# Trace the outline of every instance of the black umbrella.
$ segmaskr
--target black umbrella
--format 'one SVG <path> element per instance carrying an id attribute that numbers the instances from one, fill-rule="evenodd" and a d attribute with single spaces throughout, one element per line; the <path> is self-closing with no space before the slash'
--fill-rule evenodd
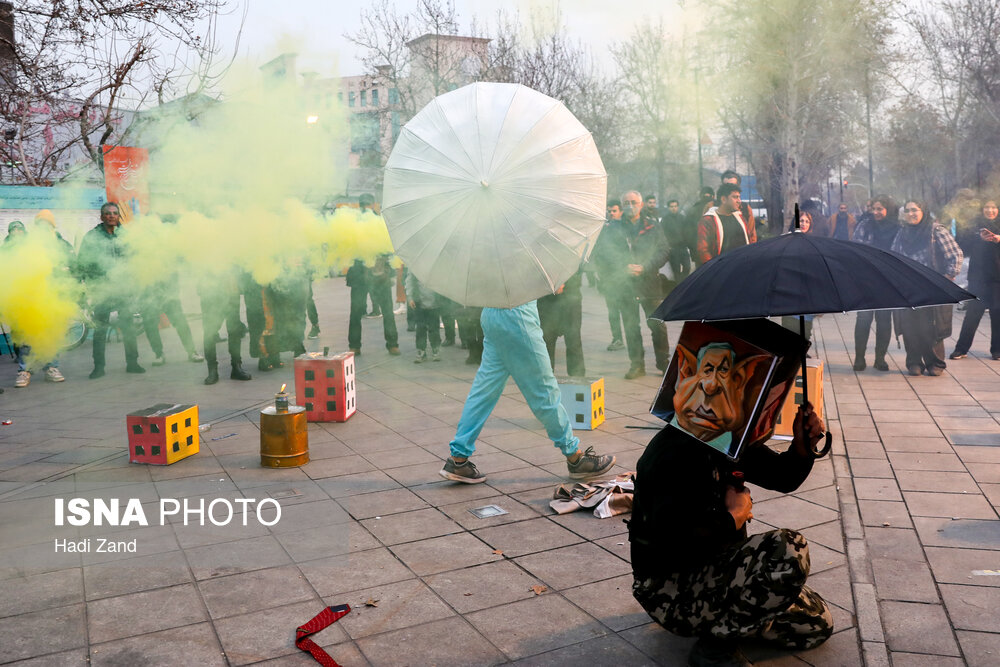
<path id="1" fill-rule="evenodd" d="M 915 307 L 956 303 L 976 297 L 935 271 L 915 261 L 864 244 L 797 232 L 793 232 L 732 250 L 709 261 L 681 282 L 651 315 L 663 321 L 733 319 Z"/>
<path id="2" fill-rule="evenodd" d="M 732 250 L 705 263 L 677 286 L 652 314 L 653 318 L 666 321 L 693 320 L 704 321 L 794 315 L 800 315 L 800 333 L 804 336 L 804 314 L 815 314 L 927 306 L 955 303 L 977 298 L 937 272 L 913 260 L 863 244 L 795 231 Z M 803 395 L 807 396 L 805 353 L 803 351 Z"/>

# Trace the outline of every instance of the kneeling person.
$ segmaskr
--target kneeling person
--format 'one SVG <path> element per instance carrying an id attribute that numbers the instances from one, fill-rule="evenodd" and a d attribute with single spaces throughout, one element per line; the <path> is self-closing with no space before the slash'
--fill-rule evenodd
<path id="1" fill-rule="evenodd" d="M 689 665 L 749 665 L 736 644 L 741 639 L 759 639 L 784 648 L 802 650 L 818 646 L 833 633 L 832 617 L 825 601 L 805 584 L 810 568 L 808 546 L 802 534 L 784 528 L 747 537 L 747 523 L 752 517 L 752 499 L 737 471 L 742 472 L 747 482 L 785 493 L 796 490 L 807 477 L 814 463 L 813 446 L 823 437 L 824 425 L 808 403 L 801 407 L 794 421 L 792 446 L 780 455 L 761 443 L 745 449 L 737 462 L 689 437 L 673 425 L 667 425 L 649 444 L 637 465 L 632 519 L 629 525 L 634 597 L 660 626 L 678 635 L 699 638 L 691 654 Z"/>

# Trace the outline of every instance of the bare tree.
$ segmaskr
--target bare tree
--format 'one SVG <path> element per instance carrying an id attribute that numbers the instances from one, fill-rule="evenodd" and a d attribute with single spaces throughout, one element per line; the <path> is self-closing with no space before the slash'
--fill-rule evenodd
<path id="1" fill-rule="evenodd" d="M 456 52 L 443 37 L 457 36 L 458 30 L 457 15 L 452 0 L 419 0 L 415 12 L 402 14 L 387 0 L 376 0 L 371 7 L 361 11 L 361 28 L 353 34 L 344 34 L 347 39 L 364 50 L 363 62 L 369 74 L 383 78 L 389 87 L 397 91 L 394 109 L 407 119 L 413 116 L 429 99 L 448 90 L 465 77 L 478 75 L 478 69 L 470 74 L 468 60 L 455 56 Z"/>
<path id="2" fill-rule="evenodd" d="M 1000 52 L 997 45 L 997 36 L 1000 29 L 1000 4 L 978 0 L 933 0 L 903 14 L 901 20 L 913 33 L 919 46 L 909 58 L 910 83 L 905 88 L 911 96 L 928 100 L 946 130 L 945 137 L 951 160 L 948 179 L 944 183 L 948 192 L 940 195 L 947 197 L 963 186 L 982 182 L 981 164 L 994 169 L 1000 162 L 996 157 L 997 135 L 1000 130 Z"/>
<path id="3" fill-rule="evenodd" d="M 215 47 L 214 39 L 204 39 L 201 29 L 207 22 L 209 35 L 214 34 L 214 19 L 229 0 L 81 0 L 70 4 L 59 0 L 24 0 L 9 11 L 6 31 L 0 31 L 0 108 L 5 140 L 0 147 L 16 178 L 35 186 L 63 176 L 70 165 L 81 158 L 101 168 L 103 161 L 100 146 L 122 136 L 128 126 L 131 114 L 121 109 L 138 109 L 151 94 L 162 93 L 177 81 L 180 71 L 159 56 L 181 47 L 194 55 L 195 63 L 210 63 Z"/>
<path id="4" fill-rule="evenodd" d="M 654 24 L 645 23 L 636 28 L 627 39 L 612 46 L 611 50 L 618 69 L 618 91 L 624 119 L 634 143 L 630 146 L 622 146 L 624 150 L 645 148 L 657 174 L 657 187 L 662 196 L 667 191 L 667 160 L 685 160 L 690 137 L 695 129 L 691 121 L 694 117 L 694 75 L 689 58 L 690 54 L 679 39 L 669 35 L 662 20 Z"/>
<path id="5" fill-rule="evenodd" d="M 533 19 L 524 22 L 518 13 L 501 10 L 497 15 L 493 26 L 486 30 L 490 40 L 486 65 L 480 76 L 480 80 L 518 83 L 562 101 L 592 134 L 605 163 L 620 149 L 620 139 L 623 126 L 616 80 L 601 71 L 586 46 L 571 39 L 560 18 L 544 27 Z M 473 32 L 479 32 L 474 25 Z"/>
<path id="6" fill-rule="evenodd" d="M 744 150 L 757 178 L 758 187 L 770 213 L 771 231 L 779 231 L 790 217 L 794 204 L 826 181 L 830 172 L 861 148 L 860 129 L 864 126 L 865 74 L 883 44 L 883 37 L 888 31 L 875 0 L 779 0 L 775 2 L 719 0 L 710 4 L 714 15 L 727 17 L 725 23 L 708 26 L 701 47 L 719 66 L 712 84 L 719 102 L 720 118 L 736 141 Z"/>
<path id="7" fill-rule="evenodd" d="M 947 146 L 950 140 L 948 127 L 944 123 L 936 109 L 922 100 L 898 103 L 887 111 L 888 125 L 885 144 L 880 156 L 886 170 L 886 182 L 890 187 L 890 191 L 899 193 L 900 197 L 917 197 L 931 202 L 932 206 L 947 201 L 944 175 L 950 172 L 951 157 L 948 151 L 942 151 L 942 146 Z"/>

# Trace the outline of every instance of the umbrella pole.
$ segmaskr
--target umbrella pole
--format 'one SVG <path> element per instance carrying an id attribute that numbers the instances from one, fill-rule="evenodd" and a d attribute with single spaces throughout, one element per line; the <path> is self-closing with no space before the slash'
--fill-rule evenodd
<path id="1" fill-rule="evenodd" d="M 796 231 L 800 231 L 800 211 L 799 204 L 797 201 L 794 205 L 794 227 Z"/>
<path id="2" fill-rule="evenodd" d="M 807 374 L 807 346 L 802 351 L 801 364 L 802 383 L 803 399 L 803 404 L 809 402 Z M 828 430 L 825 434 L 825 443 L 821 450 L 812 450 L 813 455 L 817 458 L 821 458 L 826 455 L 830 451 L 832 444 L 832 434 Z M 804 315 L 799 315 L 799 322 L 800 336 L 804 339 L 806 338 L 805 329 L 805 319 Z M 798 210 L 796 204 L 796 212 Z"/>
<path id="3" fill-rule="evenodd" d="M 807 388 L 807 360 L 808 356 L 807 351 L 808 347 L 804 347 L 802 352 L 801 361 L 802 384 L 803 396 L 803 403 L 805 403 L 809 400 Z M 800 336 L 804 339 L 806 339 L 805 328 L 805 320 L 804 315 L 799 315 L 799 328 Z"/>

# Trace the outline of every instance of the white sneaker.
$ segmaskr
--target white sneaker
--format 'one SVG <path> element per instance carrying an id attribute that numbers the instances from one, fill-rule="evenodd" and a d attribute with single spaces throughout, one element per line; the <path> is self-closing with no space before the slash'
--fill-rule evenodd
<path id="1" fill-rule="evenodd" d="M 200 354 L 196 352 L 192 352 L 188 357 L 189 361 L 197 363 L 204 361 L 204 357 Z"/>
<path id="2" fill-rule="evenodd" d="M 152 361 L 152 366 L 162 366 L 166 364 L 166 361 L 163 355 L 159 355 Z"/>
<path id="3" fill-rule="evenodd" d="M 28 386 L 30 382 L 31 373 L 25 370 L 23 371 L 18 371 L 15 382 L 15 387 L 19 387 L 19 388 Z"/>
<path id="4" fill-rule="evenodd" d="M 398 315 L 398 314 L 402 314 L 406 312 L 406 304 L 404 303 L 398 303 L 393 312 Z"/>
<path id="5" fill-rule="evenodd" d="M 55 382 L 61 382 L 65 381 L 65 377 L 61 373 L 59 369 L 55 367 L 50 367 L 45 371 L 46 375 L 46 381 Z"/>

